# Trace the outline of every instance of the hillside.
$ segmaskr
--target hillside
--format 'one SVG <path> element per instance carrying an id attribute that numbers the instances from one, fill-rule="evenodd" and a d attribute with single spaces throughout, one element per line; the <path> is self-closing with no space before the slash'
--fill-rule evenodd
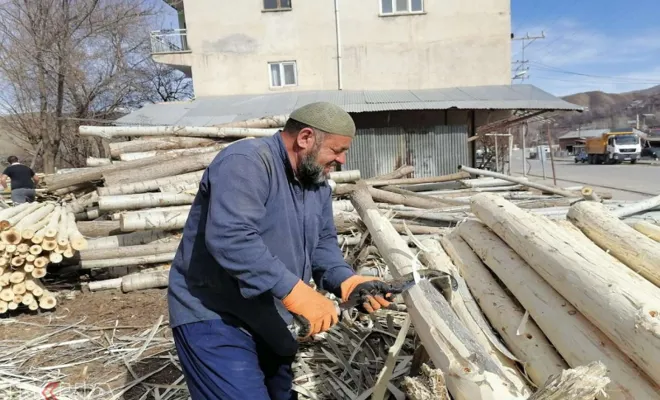
<path id="1" fill-rule="evenodd" d="M 651 125 L 660 125 L 660 85 L 643 90 L 620 93 L 607 93 L 600 91 L 595 91 L 573 94 L 562 98 L 567 101 L 583 106 L 588 107 L 588 111 L 579 114 L 573 113 L 555 118 L 558 122 L 558 128 L 563 131 L 580 128 L 617 128 L 629 126 L 629 121 L 635 120 L 637 114 L 654 114 L 655 117 L 646 118 L 646 124 Z"/>

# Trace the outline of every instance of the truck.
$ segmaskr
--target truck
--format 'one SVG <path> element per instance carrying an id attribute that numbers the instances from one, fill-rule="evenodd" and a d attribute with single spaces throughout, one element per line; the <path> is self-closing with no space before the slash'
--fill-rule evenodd
<path id="1" fill-rule="evenodd" d="M 586 149 L 589 164 L 617 164 L 625 161 L 629 161 L 634 165 L 641 156 L 641 138 L 631 131 L 611 131 L 596 137 L 587 138 L 586 143 Z"/>

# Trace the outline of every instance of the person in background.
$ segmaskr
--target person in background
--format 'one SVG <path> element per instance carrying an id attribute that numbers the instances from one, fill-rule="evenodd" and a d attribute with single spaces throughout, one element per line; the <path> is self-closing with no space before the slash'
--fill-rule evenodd
<path id="1" fill-rule="evenodd" d="M 5 169 L 0 177 L 0 185 L 3 189 L 8 187 L 7 182 L 8 176 L 11 180 L 11 196 L 12 202 L 16 205 L 28 202 L 34 202 L 36 193 L 35 189 L 39 179 L 31 168 L 19 163 L 17 156 L 9 156 L 7 160 L 10 165 Z"/>

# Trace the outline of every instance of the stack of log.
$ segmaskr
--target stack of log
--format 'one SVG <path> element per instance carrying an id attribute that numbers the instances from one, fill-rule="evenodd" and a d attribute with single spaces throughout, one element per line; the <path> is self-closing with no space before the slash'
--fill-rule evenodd
<path id="1" fill-rule="evenodd" d="M 73 213 L 69 212 L 62 206 L 54 202 L 24 203 L 24 204 L 0 210 L 0 287 L 0 314 L 18 308 L 21 304 L 27 306 L 30 310 L 51 309 L 56 305 L 56 297 L 45 289 L 40 279 L 46 276 L 48 264 L 59 264 L 66 258 L 73 258 L 77 251 L 84 250 L 88 242 L 78 230 Z"/>
<path id="2" fill-rule="evenodd" d="M 572 204 L 562 218 L 551 219 L 539 213 L 521 207 L 495 193 L 478 193 L 469 198 L 471 216 L 439 239 L 418 240 L 410 233 L 413 247 L 406 243 L 373 200 L 368 185 L 361 183 L 350 199 L 372 237 L 374 245 L 387 264 L 392 275 L 398 277 L 420 267 L 414 260 L 420 260 L 424 268 L 438 269 L 452 275 L 458 283 L 457 289 L 441 291 L 424 279 L 403 296 L 413 323 L 425 349 L 435 366 L 444 373 L 448 389 L 454 399 L 560 398 L 565 399 L 660 399 L 660 244 L 655 236 L 657 225 L 647 224 L 641 229 L 626 223 L 621 217 L 658 207 L 660 196 L 637 203 L 611 208 L 599 201 L 585 200 Z M 596 378 L 566 373 L 567 368 L 580 369 L 594 363 L 604 365 Z M 552 381 L 573 376 L 561 390 Z M 575 388 L 581 386 L 588 391 L 579 395 Z M 552 396 L 540 393 L 550 389 Z M 652 233 L 643 230 L 651 226 Z"/>

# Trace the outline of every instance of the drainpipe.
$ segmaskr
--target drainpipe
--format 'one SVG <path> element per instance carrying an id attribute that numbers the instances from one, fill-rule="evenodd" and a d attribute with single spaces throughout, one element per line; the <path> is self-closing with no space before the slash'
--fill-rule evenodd
<path id="1" fill-rule="evenodd" d="M 335 14 L 336 39 L 337 52 L 336 56 L 337 60 L 338 84 L 338 90 L 343 90 L 342 67 L 342 63 L 341 40 L 340 27 L 339 0 L 334 0 Z"/>

